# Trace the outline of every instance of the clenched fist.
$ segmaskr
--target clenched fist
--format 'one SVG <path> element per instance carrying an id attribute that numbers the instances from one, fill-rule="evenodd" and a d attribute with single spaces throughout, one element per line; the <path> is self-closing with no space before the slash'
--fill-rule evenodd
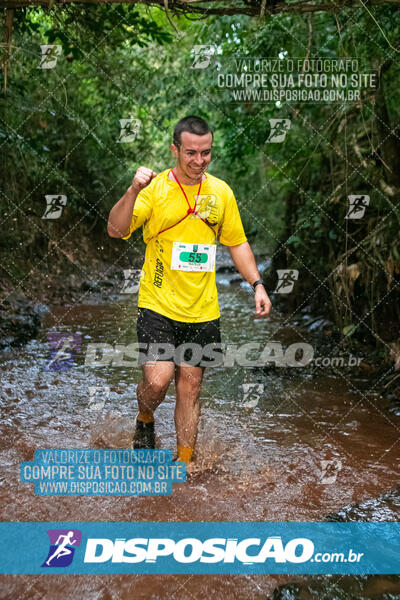
<path id="1" fill-rule="evenodd" d="M 132 187 L 137 194 L 148 185 L 157 174 L 152 170 L 146 167 L 142 166 L 138 168 L 132 182 Z"/>

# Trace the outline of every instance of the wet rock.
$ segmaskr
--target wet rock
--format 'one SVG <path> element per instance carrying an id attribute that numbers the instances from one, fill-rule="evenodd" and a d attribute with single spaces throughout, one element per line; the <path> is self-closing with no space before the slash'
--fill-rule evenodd
<path id="1" fill-rule="evenodd" d="M 374 576 L 368 575 L 340 576 L 326 575 L 324 576 L 309 576 L 304 582 L 281 585 L 275 589 L 269 600 L 400 600 L 400 577 L 396 575 L 384 575 Z M 400 487 L 397 489 L 360 503 L 346 506 L 337 512 L 328 515 L 325 520 L 332 522 L 351 522 L 355 521 L 372 522 L 396 522 L 400 520 Z"/>
<path id="2" fill-rule="evenodd" d="M 109 279 L 105 279 L 101 280 L 101 285 L 104 287 L 114 287 L 116 284 L 116 282 Z"/>
<path id="3" fill-rule="evenodd" d="M 83 281 L 80 287 L 81 291 L 89 291 L 98 292 L 102 289 L 101 288 L 98 282 L 93 280 L 85 280 L 87 281 Z"/>
<path id="4" fill-rule="evenodd" d="M 50 312 L 50 308 L 47 305 L 43 304 L 34 304 L 32 307 L 34 313 L 42 317 L 46 314 Z"/>
<path id="5" fill-rule="evenodd" d="M 381 381 L 380 388 L 380 393 L 387 399 L 389 412 L 396 416 L 400 416 L 400 370 L 392 370 L 392 371 L 384 375 Z"/>
<path id="6" fill-rule="evenodd" d="M 119 300 L 120 299 L 120 295 L 118 294 L 112 293 L 114 294 L 103 294 L 101 297 L 102 301 L 104 304 L 108 303 L 110 304 Z"/>
<path id="7" fill-rule="evenodd" d="M 261 262 L 257 264 L 257 267 L 260 273 L 261 274 L 268 269 L 271 265 L 271 260 L 272 259 L 268 258 L 266 259 L 265 259 Z"/>
<path id="8" fill-rule="evenodd" d="M 298 318 L 298 323 L 302 325 L 310 331 L 318 331 L 327 328 L 331 328 L 335 325 L 330 320 L 326 319 L 321 315 L 317 316 L 301 311 L 303 314 Z"/>
<path id="9" fill-rule="evenodd" d="M 369 499 L 359 504 L 351 504 L 346 506 L 337 512 L 327 515 L 326 520 L 332 522 L 373 521 L 400 521 L 400 487 L 395 490 L 381 495 L 376 498 Z"/>
<path id="10" fill-rule="evenodd" d="M 389 400 L 391 400 L 392 404 L 389 408 L 388 411 L 398 417 L 400 416 L 400 403 L 397 398 L 393 398 Z"/>
<path id="11" fill-rule="evenodd" d="M 318 330 L 325 328 L 329 328 L 333 327 L 333 323 L 330 321 L 322 318 L 314 321 L 308 325 L 308 327 L 309 331 L 313 331 Z"/>
<path id="12" fill-rule="evenodd" d="M 239 283 L 244 281 L 242 277 L 239 275 L 234 275 L 231 277 L 229 277 L 229 284 Z"/>
<path id="13" fill-rule="evenodd" d="M 216 273 L 236 273 L 237 271 L 236 267 L 233 265 L 226 264 L 222 264 L 216 267 Z"/>
<path id="14" fill-rule="evenodd" d="M 12 294 L 3 303 L 4 308 L 0 309 L 0 350 L 10 346 L 16 346 L 23 345 L 32 338 L 36 336 L 41 327 L 44 316 L 50 311 L 49 307 L 43 304 L 35 304 L 24 296 L 20 294 Z"/>
<path id="15" fill-rule="evenodd" d="M 300 312 L 304 314 L 305 313 L 312 313 L 312 305 L 307 305 L 301 309 Z"/>
<path id="16" fill-rule="evenodd" d="M 274 590 L 272 597 L 270 597 L 270 600 L 295 600 L 299 598 L 300 586 L 293 584 L 285 585 L 280 586 Z"/>
<path id="17" fill-rule="evenodd" d="M 272 596 L 267 600 L 400 600 L 400 577 L 395 575 L 369 576 L 341 576 L 324 575 L 326 576 L 318 576 L 308 577 L 304 583 L 288 584 L 282 585 L 275 589 Z"/>

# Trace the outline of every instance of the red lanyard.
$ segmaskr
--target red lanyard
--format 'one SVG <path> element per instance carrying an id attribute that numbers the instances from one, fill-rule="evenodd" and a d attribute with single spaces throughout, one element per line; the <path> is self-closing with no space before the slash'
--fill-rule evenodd
<path id="1" fill-rule="evenodd" d="M 171 171 L 171 172 L 176 181 L 180 187 L 184 196 L 189 207 L 187 214 L 195 213 L 196 211 L 194 206 L 193 210 L 190 206 L 190 204 L 185 192 L 183 188 L 173 170 L 172 168 Z M 197 196 L 199 196 L 201 188 L 202 182 L 201 180 L 197 194 Z M 196 205 L 196 200 L 195 202 L 195 207 Z"/>
<path id="2" fill-rule="evenodd" d="M 188 209 L 186 214 L 179 221 L 172 225 L 160 231 L 154 236 L 153 236 L 145 243 L 147 243 L 152 239 L 162 233 L 174 227 L 189 216 L 189 214 L 194 213 L 212 230 L 215 236 L 214 231 L 210 224 L 198 214 L 195 207 L 193 208 L 190 207 L 190 204 L 185 192 L 182 187 L 178 179 L 171 168 L 171 172 L 174 177 L 176 181 L 179 185 L 185 198 L 189 208 Z M 199 196 L 201 188 L 202 183 L 201 181 L 198 190 L 197 196 Z M 196 200 L 195 205 L 196 207 Z"/>

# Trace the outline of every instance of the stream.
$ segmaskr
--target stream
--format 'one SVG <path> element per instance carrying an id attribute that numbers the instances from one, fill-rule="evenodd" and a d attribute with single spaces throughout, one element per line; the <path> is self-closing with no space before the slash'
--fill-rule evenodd
<path id="1" fill-rule="evenodd" d="M 206 370 L 201 397 L 201 416 L 194 473 L 188 482 L 174 484 L 172 496 L 146 497 L 36 497 L 32 485 L 19 482 L 19 462 L 32 459 L 35 448 L 130 447 L 136 410 L 136 387 L 140 379 L 140 368 L 127 366 L 84 366 L 87 344 L 128 344 L 136 341 L 137 294 L 114 295 L 109 304 L 77 304 L 52 307 L 39 336 L 21 348 L 15 348 L 1 354 L 1 511 L 3 521 L 320 521 L 348 506 L 369 501 L 369 517 L 375 520 L 400 520 L 400 502 L 380 502 L 379 496 L 397 489 L 400 419 L 380 406 L 379 397 L 368 395 L 368 379 L 306 367 L 214 367 Z M 11 576 L 1 576 L 2 599 L 79 598 L 104 600 L 119 599 L 185 599 L 354 598 L 400 598 L 400 577 L 325 577 L 221 575 L 103 575 Z M 292 325 L 290 316 L 273 311 L 269 319 L 255 320 L 253 298 L 248 285 L 230 281 L 232 274 L 221 272 L 217 276 L 223 342 L 232 343 L 278 341 L 284 346 L 296 342 L 309 342 L 302 331 Z M 44 371 L 50 352 L 47 336 L 53 332 L 80 335 L 80 345 L 71 368 L 63 371 Z M 156 412 L 157 447 L 176 450 L 173 420 L 175 391 L 172 383 L 165 400 Z M 92 388 L 103 390 L 103 402 L 92 404 Z M 250 402 L 246 399 L 243 386 L 254 385 L 255 394 Z M 281 593 L 275 588 L 294 581 L 303 588 L 289 587 Z"/>

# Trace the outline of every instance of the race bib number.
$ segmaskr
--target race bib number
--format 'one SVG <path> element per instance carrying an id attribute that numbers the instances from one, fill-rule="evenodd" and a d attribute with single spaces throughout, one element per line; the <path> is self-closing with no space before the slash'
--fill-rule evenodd
<path id="1" fill-rule="evenodd" d="M 203 244 L 191 244 L 180 242 L 173 242 L 171 264 L 171 270 L 196 271 L 206 271 L 213 272 L 215 267 L 216 248 L 216 244 L 201 245 Z"/>

